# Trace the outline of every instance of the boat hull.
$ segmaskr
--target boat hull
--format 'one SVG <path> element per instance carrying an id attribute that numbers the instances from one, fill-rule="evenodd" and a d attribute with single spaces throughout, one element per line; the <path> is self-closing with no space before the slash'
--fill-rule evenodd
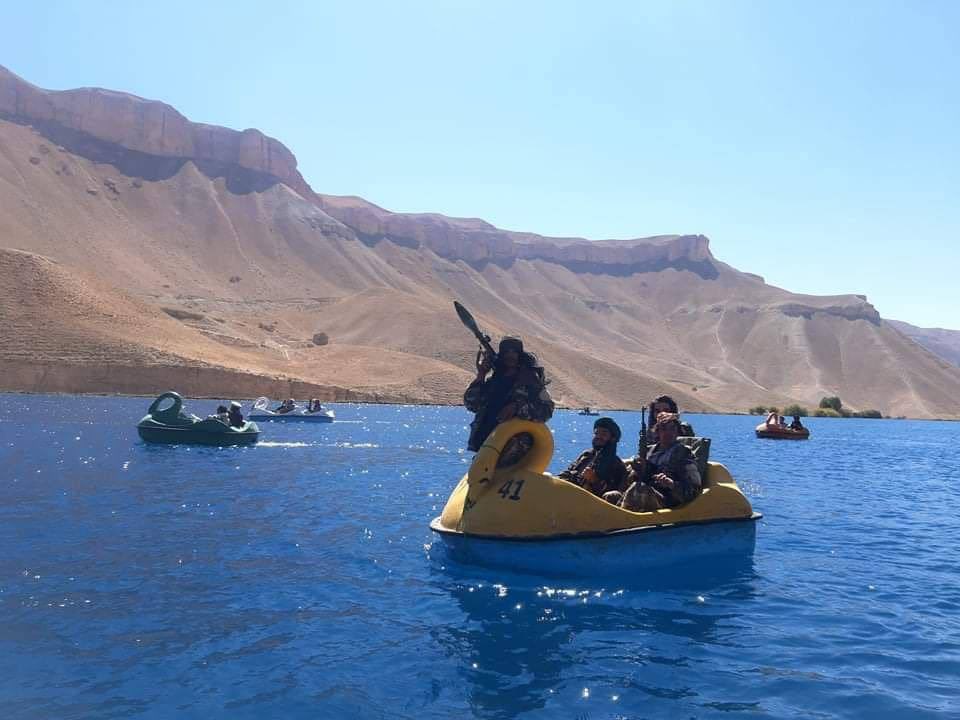
<path id="1" fill-rule="evenodd" d="M 253 413 L 247 416 L 250 420 L 258 422 L 297 422 L 320 423 L 330 423 L 334 422 L 335 418 L 333 414 L 319 413 L 310 415 L 293 412 L 285 414 L 267 414 Z"/>
<path id="2" fill-rule="evenodd" d="M 683 566 L 738 562 L 751 558 L 755 547 L 758 513 L 746 519 L 662 526 L 650 526 L 590 536 L 543 539 L 512 539 L 477 537 L 444 528 L 438 517 L 430 524 L 437 537 L 431 548 L 431 555 L 448 562 L 550 577 L 590 578 L 605 577 L 625 579 L 638 572 L 674 569 Z"/>
<path id="3" fill-rule="evenodd" d="M 257 442 L 260 434 L 258 430 L 249 430 L 243 431 L 231 430 L 224 432 L 210 432 L 184 427 L 153 427 L 138 425 L 138 434 L 145 442 L 163 444 L 191 444 L 221 447 L 251 445 Z"/>
<path id="4" fill-rule="evenodd" d="M 805 428 L 802 430 L 792 430 L 788 428 L 771 428 L 762 423 L 755 428 L 756 437 L 762 439 L 804 440 L 809 439 L 810 431 Z"/>

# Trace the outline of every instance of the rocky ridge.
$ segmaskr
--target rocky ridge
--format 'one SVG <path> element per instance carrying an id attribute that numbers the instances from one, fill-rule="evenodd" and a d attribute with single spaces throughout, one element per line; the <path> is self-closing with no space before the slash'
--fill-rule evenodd
<path id="1" fill-rule="evenodd" d="M 480 219 L 393 213 L 359 198 L 315 194 L 302 178 L 290 150 L 254 130 L 241 132 L 192 123 L 167 105 L 101 89 L 48 92 L 0 70 L 0 246 L 30 251 L 32 260 L 9 255 L 0 282 L 40 267 L 56 292 L 35 292 L 11 281 L 0 328 L 19 341 L 0 347 L 0 368 L 10 390 L 105 391 L 122 371 L 124 392 L 160 392 L 184 378 L 194 394 L 205 382 L 272 395 L 271 382 L 307 382 L 334 395 L 427 402 L 456 402 L 470 376 L 473 344 L 450 310 L 450 298 L 463 299 L 491 335 L 520 334 L 541 357 L 552 379 L 551 392 L 563 404 L 637 408 L 658 392 L 669 392 L 688 410 L 742 410 L 754 404 L 816 403 L 823 395 L 839 394 L 850 407 L 923 417 L 960 415 L 960 371 L 935 357 L 893 328 L 862 295 L 808 296 L 788 292 L 716 259 L 704 235 L 674 235 L 594 242 L 502 230 Z M 80 306 L 67 291 L 83 287 L 85 315 L 63 314 L 64 306 Z M 126 363 L 114 373 L 97 370 L 119 359 Z"/>
<path id="2" fill-rule="evenodd" d="M 580 238 L 549 238 L 530 233 L 504 231 L 478 219 L 451 218 L 435 214 L 392 213 L 359 198 L 315 194 L 298 171 L 295 155 L 280 142 L 254 129 L 240 131 L 192 122 L 168 104 L 102 88 L 84 88 L 56 91 L 38 88 L 0 65 L 0 117 L 16 122 L 48 127 L 55 134 L 64 130 L 131 151 L 159 158 L 182 159 L 235 167 L 259 173 L 286 185 L 353 230 L 359 238 L 373 244 L 385 239 L 408 247 L 426 247 L 442 257 L 477 264 L 492 262 L 506 267 L 519 259 L 551 261 L 573 269 L 624 275 L 640 270 L 653 271 L 667 267 L 692 268 L 706 275 L 715 274 L 708 239 L 702 235 L 681 235 L 593 242 Z"/>

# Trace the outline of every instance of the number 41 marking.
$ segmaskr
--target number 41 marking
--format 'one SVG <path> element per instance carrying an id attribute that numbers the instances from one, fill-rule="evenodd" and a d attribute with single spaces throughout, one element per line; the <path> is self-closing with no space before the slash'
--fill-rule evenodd
<path id="1" fill-rule="evenodd" d="M 516 501 L 520 500 L 520 492 L 526 480 L 509 480 L 504 483 L 498 491 L 498 494 L 504 499 L 508 499 Z M 510 494 L 512 489 L 514 493 Z M 514 483 L 516 484 L 514 488 Z"/>

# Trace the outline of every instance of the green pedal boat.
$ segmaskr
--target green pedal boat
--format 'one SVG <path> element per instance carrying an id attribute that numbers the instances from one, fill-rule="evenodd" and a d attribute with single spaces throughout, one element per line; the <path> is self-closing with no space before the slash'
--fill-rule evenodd
<path id="1" fill-rule="evenodd" d="M 137 429 L 140 436 L 145 442 L 171 444 L 193 444 L 217 446 L 251 445 L 258 441 L 260 433 L 257 423 L 246 421 L 239 427 L 234 427 L 214 417 L 203 419 L 195 415 L 182 413 L 183 399 L 177 392 L 166 392 L 159 396 L 151 405 L 146 416 L 138 423 Z M 161 405 L 167 400 L 172 400 L 172 405 L 161 409 Z"/>

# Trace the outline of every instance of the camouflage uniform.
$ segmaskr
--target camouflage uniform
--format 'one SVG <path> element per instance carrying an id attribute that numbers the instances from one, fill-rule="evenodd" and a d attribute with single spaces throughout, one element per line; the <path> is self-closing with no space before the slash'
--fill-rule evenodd
<path id="1" fill-rule="evenodd" d="M 628 490 L 623 499 L 623 506 L 629 509 L 654 509 L 658 507 L 670 508 L 689 502 L 699 495 L 702 487 L 702 482 L 693 453 L 689 448 L 678 442 L 664 449 L 656 445 L 648 449 L 646 462 L 638 480 Z M 650 505 L 641 508 L 631 507 L 632 491 L 640 492 L 645 486 L 647 490 L 644 494 Z M 673 487 L 668 489 L 655 485 L 653 476 L 662 473 L 666 475 L 674 482 Z"/>
<path id="2" fill-rule="evenodd" d="M 583 452 L 567 469 L 560 473 L 558 477 L 588 489 L 595 494 L 600 496 L 609 491 L 623 491 L 627 484 L 627 469 L 623 462 L 615 453 L 603 453 L 594 467 L 598 479 L 587 488 L 582 477 L 583 472 L 592 464 L 598 451 L 592 448 Z"/>
<path id="3" fill-rule="evenodd" d="M 512 378 L 494 376 L 489 379 L 475 379 L 465 391 L 464 404 L 467 410 L 475 414 L 467 449 L 476 453 L 497 424 L 496 417 L 505 405 L 513 403 L 516 409 L 514 418 L 544 423 L 552 417 L 554 404 L 543 383 L 535 371 L 522 366 Z M 508 448 L 504 449 L 499 466 L 512 464 Z M 532 445 L 532 439 L 528 434 L 526 447 L 520 454 L 524 454 Z M 511 444 L 524 443 L 521 434 L 518 441 Z"/>

